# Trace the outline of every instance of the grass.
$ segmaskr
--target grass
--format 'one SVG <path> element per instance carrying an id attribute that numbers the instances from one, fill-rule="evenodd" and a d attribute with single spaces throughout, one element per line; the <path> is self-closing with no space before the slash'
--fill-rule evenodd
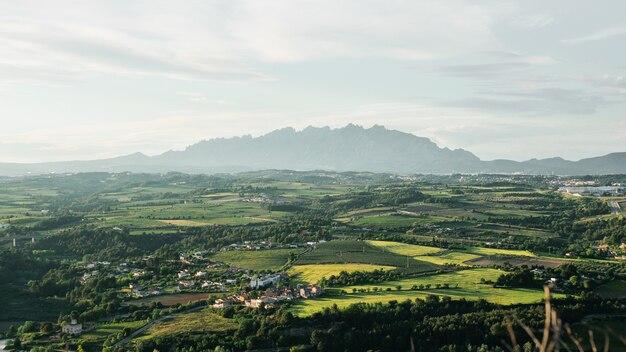
<path id="1" fill-rule="evenodd" d="M 414 272 L 425 272 L 438 270 L 439 267 L 430 263 L 419 261 L 409 256 L 405 256 L 390 252 L 383 252 L 379 249 L 371 246 L 365 241 L 347 240 L 335 240 L 320 244 L 313 250 L 302 255 L 298 260 L 298 264 L 328 264 L 333 263 L 337 264 L 354 263 L 391 266 L 404 270 Z"/>
<path id="2" fill-rule="evenodd" d="M 447 218 L 428 216 L 418 216 L 402 215 L 393 213 L 395 214 L 369 215 L 353 220 L 345 218 L 336 219 L 337 220 L 348 223 L 353 226 L 389 228 L 402 227 L 410 227 L 417 224 L 433 223 L 438 222 L 445 221 Z"/>
<path id="3" fill-rule="evenodd" d="M 291 276 L 293 276 L 295 281 L 307 283 L 311 284 L 316 283 L 323 278 L 328 278 L 332 275 L 337 275 L 342 271 L 350 272 L 361 271 L 373 271 L 378 269 L 389 270 L 396 269 L 392 266 L 364 264 L 348 263 L 346 264 L 319 264 L 299 265 L 295 265 L 289 269 L 287 273 Z"/>
<path id="4" fill-rule="evenodd" d="M 206 226 L 210 224 L 207 224 L 209 223 L 190 220 L 158 220 L 164 223 L 173 225 L 178 226 Z"/>
<path id="5" fill-rule="evenodd" d="M 421 256 L 415 258 L 423 261 L 432 263 L 438 265 L 448 265 L 448 264 L 464 266 L 469 266 L 464 262 L 482 257 L 475 254 L 452 251 L 440 254 Z"/>
<path id="6" fill-rule="evenodd" d="M 443 251 L 442 249 L 434 247 L 415 245 L 389 241 L 366 241 L 370 246 L 386 251 L 406 256 L 413 256 L 411 257 L 428 255 L 438 253 Z"/>
<path id="7" fill-rule="evenodd" d="M 362 302 L 368 303 L 387 302 L 394 300 L 400 301 L 408 299 L 424 298 L 429 295 L 449 296 L 454 299 L 466 299 L 471 300 L 484 299 L 491 302 L 502 304 L 520 304 L 541 302 L 544 292 L 540 290 L 520 288 L 510 289 L 495 288 L 487 284 L 480 284 L 480 279 L 495 280 L 504 272 L 496 269 L 481 269 L 464 270 L 450 273 L 391 281 L 383 283 L 338 287 L 337 290 L 344 290 L 349 293 L 342 295 L 334 295 L 316 299 L 302 300 L 297 302 L 290 308 L 293 313 L 302 316 L 306 316 L 336 304 L 340 307 L 345 307 L 351 304 Z M 391 291 L 360 293 L 352 293 L 352 288 L 371 290 L 375 287 L 385 290 L 390 287 Z M 431 288 L 417 291 L 409 289 L 414 285 L 426 285 L 431 284 Z M 436 289 L 435 284 L 450 284 L 450 289 Z M 402 289 L 397 291 L 398 284 Z"/>
<path id="8" fill-rule="evenodd" d="M 492 255 L 498 255 L 519 256 L 536 257 L 535 253 L 525 250 L 513 250 L 493 248 L 476 247 L 472 247 L 467 250 L 467 252 L 479 255 L 491 256 Z"/>
<path id="9" fill-rule="evenodd" d="M 262 208 L 260 204 L 241 202 L 236 199 L 215 199 L 199 196 L 194 198 L 192 202 L 186 202 L 185 196 L 180 199 L 167 199 L 163 200 L 130 202 L 120 204 L 105 214 L 93 214 L 86 217 L 90 222 L 103 226 L 111 227 L 116 226 L 124 226 L 136 231 L 178 227 L 220 225 L 243 225 L 256 223 L 275 222 L 285 216 L 288 213 L 277 211 L 271 211 Z"/>
<path id="10" fill-rule="evenodd" d="M 144 298 L 128 301 L 128 304 L 138 306 L 143 304 L 148 305 L 154 302 L 159 302 L 165 306 L 170 306 L 178 304 L 186 304 L 192 302 L 208 299 L 209 295 L 208 293 L 178 293 L 180 294 L 163 295 L 151 297 Z"/>
<path id="11" fill-rule="evenodd" d="M 139 340 L 144 340 L 149 339 L 155 336 L 162 336 L 183 333 L 187 333 L 226 332 L 238 329 L 238 323 L 233 319 L 225 318 L 216 314 L 209 309 L 205 309 L 201 311 L 184 314 L 162 321 L 156 323 L 147 330 L 147 333 L 137 338 Z"/>
<path id="12" fill-rule="evenodd" d="M 219 252 L 213 256 L 212 260 L 223 262 L 230 266 L 238 267 L 243 269 L 260 271 L 265 270 L 278 270 L 286 264 L 291 253 L 299 254 L 302 251 L 290 249 L 275 249 L 271 250 L 243 251 L 231 251 Z"/>
<path id="13" fill-rule="evenodd" d="M 81 339 L 86 342 L 93 342 L 105 340 L 108 336 L 115 335 L 122 332 L 126 328 L 131 330 L 135 330 L 146 324 L 148 322 L 145 320 L 139 320 L 141 321 L 123 322 L 103 324 L 98 326 L 93 330 L 86 332 L 81 335 Z"/>

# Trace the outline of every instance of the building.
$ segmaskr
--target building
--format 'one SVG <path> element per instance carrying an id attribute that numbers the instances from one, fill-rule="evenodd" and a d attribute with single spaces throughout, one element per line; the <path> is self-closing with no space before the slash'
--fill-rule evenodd
<path id="1" fill-rule="evenodd" d="M 233 303 L 231 299 L 227 298 L 225 299 L 217 299 L 213 305 L 212 303 L 212 307 L 215 308 L 224 308 L 232 305 Z"/>
<path id="2" fill-rule="evenodd" d="M 65 324 L 67 325 L 62 326 L 62 332 L 68 334 L 73 335 L 77 335 L 82 333 L 82 324 L 78 323 L 76 319 L 72 319 L 70 324 Z"/>
<path id="3" fill-rule="evenodd" d="M 275 307 L 277 302 L 277 299 L 272 297 L 263 296 L 256 299 L 251 299 L 244 302 L 245 306 L 255 308 L 259 308 L 262 304 L 266 307 L 270 308 L 271 307 Z"/>
<path id="4" fill-rule="evenodd" d="M 250 282 L 250 286 L 253 290 L 254 289 L 271 286 L 275 285 L 280 282 L 280 281 L 282 277 L 280 274 L 276 273 L 258 278 L 253 278 Z"/>
<path id="5" fill-rule="evenodd" d="M 301 287 L 299 289 L 299 293 L 300 297 L 305 298 L 312 298 L 317 297 L 323 294 L 324 291 L 323 288 L 317 285 L 313 285 L 309 286 Z"/>

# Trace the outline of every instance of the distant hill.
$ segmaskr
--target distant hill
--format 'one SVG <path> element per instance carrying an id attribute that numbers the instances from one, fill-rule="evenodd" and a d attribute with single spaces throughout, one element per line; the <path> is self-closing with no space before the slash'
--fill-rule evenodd
<path id="1" fill-rule="evenodd" d="M 266 169 L 357 171 L 401 173 L 508 173 L 573 175 L 626 173 L 626 153 L 615 153 L 604 156 L 573 161 L 555 158 L 519 162 L 508 160 L 482 161 L 472 153 L 461 149 L 440 148 L 429 139 L 379 126 L 366 128 L 350 124 L 345 127 L 336 129 L 308 127 L 301 131 L 290 128 L 280 129 L 259 137 L 248 136 L 205 140 L 190 146 L 182 151 L 171 151 L 152 157 L 139 153 L 108 159 L 88 161 L 75 161 L 29 164 L 0 163 L 0 175 L 21 175 L 29 173 L 108 171 L 106 172 L 158 172 L 177 171 L 191 173 L 211 173 L 248 171 Z"/>

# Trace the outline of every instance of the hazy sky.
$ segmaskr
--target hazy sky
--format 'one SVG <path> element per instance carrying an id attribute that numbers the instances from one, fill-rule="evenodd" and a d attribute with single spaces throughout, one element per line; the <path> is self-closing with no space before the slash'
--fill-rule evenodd
<path id="1" fill-rule="evenodd" d="M 563 156 L 574 159 L 626 150 L 626 1 L 605 1 L 479 1 L 443 0 L 379 1 L 357 0 L 302 1 L 236 0 L 210 1 L 109 0 L 41 1 L 0 1 L 0 161 L 21 162 L 100 158 L 140 151 L 150 155 L 181 148 L 203 139 L 248 134 L 259 135 L 280 127 L 342 126 L 351 122 L 367 126 L 377 124 L 427 137 L 444 147 L 469 149 L 483 159 Z"/>

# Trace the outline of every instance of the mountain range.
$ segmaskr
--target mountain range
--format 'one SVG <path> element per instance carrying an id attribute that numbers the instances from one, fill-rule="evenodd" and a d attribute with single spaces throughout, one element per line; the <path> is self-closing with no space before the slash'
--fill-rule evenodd
<path id="1" fill-rule="evenodd" d="M 27 164 L 13 163 L 0 163 L 0 175 L 11 176 L 29 174 L 102 171 L 109 172 L 161 172 L 176 171 L 190 173 L 210 173 L 235 172 L 270 169 L 389 172 L 405 174 L 420 173 L 447 174 L 452 173 L 505 173 L 576 175 L 591 174 L 611 174 L 626 173 L 626 152 L 572 161 L 560 158 L 534 159 L 521 162 L 506 160 L 483 161 L 467 150 L 442 148 L 426 138 L 376 125 L 370 128 L 350 124 L 339 129 L 308 127 L 300 131 L 288 127 L 257 137 L 247 136 L 206 140 L 192 145 L 181 151 L 169 151 L 160 155 L 149 156 L 139 153 L 108 159 L 85 161 L 70 161 Z"/>

